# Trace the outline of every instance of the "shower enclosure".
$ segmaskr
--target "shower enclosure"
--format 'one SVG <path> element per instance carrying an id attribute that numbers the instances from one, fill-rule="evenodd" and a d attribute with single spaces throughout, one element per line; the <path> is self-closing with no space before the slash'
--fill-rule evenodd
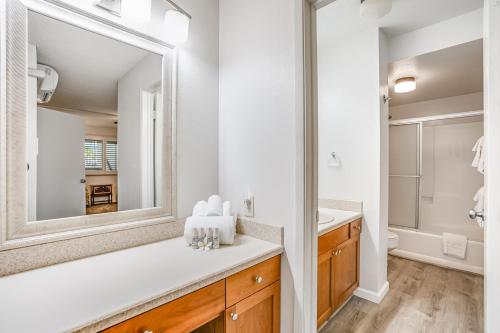
<path id="1" fill-rule="evenodd" d="M 483 184 L 483 176 L 471 164 L 474 157 L 473 147 L 475 143 L 483 134 L 483 119 L 482 112 L 469 112 L 465 113 L 451 114 L 420 118 L 392 121 L 390 125 L 389 170 L 389 223 L 391 227 L 406 229 L 437 235 L 447 232 L 465 235 L 472 241 L 483 242 L 483 229 L 467 217 L 468 210 L 475 206 L 474 195 Z"/>

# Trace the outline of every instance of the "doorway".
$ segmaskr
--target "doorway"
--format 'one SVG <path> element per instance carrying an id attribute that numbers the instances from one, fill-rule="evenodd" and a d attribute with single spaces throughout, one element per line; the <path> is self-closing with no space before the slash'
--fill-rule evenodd
<path id="1" fill-rule="evenodd" d="M 306 37 L 310 37 L 309 41 L 306 38 L 306 46 L 310 45 L 310 55 L 306 49 L 306 61 L 308 58 L 306 74 L 306 86 L 309 90 L 306 89 L 306 96 L 311 96 L 311 99 L 307 105 L 309 107 L 308 114 L 306 117 L 306 147 L 310 147 L 314 156 L 314 162 L 311 164 L 318 163 L 317 167 L 321 169 L 321 160 L 324 156 L 321 153 L 321 149 L 318 150 L 318 135 L 317 137 L 318 129 L 318 109 L 321 103 L 321 99 L 318 85 L 317 84 L 317 76 L 320 72 L 320 64 L 318 64 L 317 60 L 320 56 L 318 53 L 320 52 L 319 47 L 317 44 L 317 33 L 321 33 L 321 29 L 317 27 L 318 21 L 319 11 L 326 8 L 332 4 L 336 4 L 340 6 L 341 0 L 335 1 L 313 1 L 307 7 L 310 11 L 305 14 L 310 14 L 310 25 L 308 29 L 306 26 Z M 310 216 L 314 217 L 314 214 L 308 214 L 314 212 L 316 209 L 315 203 L 317 196 L 317 190 L 322 184 L 321 179 L 318 179 L 318 172 L 311 171 L 311 172 L 307 174 L 306 188 L 311 187 L 314 194 L 310 194 L 306 199 L 306 208 L 311 203 L 311 211 L 306 211 L 306 222 L 308 217 Z M 382 222 L 377 224 L 379 228 L 372 229 L 370 225 L 363 225 L 365 233 L 367 228 L 371 234 L 370 237 L 375 236 L 379 242 L 378 250 L 382 257 L 382 249 L 388 245 L 386 245 L 387 239 L 384 233 L 384 222 Z M 491 18 L 498 20 L 500 10 L 491 1 L 485 1 L 485 16 Z M 387 90 L 384 90 L 383 86 L 378 85 L 376 90 L 380 105 L 379 110 L 383 110 L 385 97 L 388 97 Z M 418 215 L 418 200 L 413 200 L 413 209 L 415 213 L 413 216 L 413 227 L 418 226 L 420 219 Z M 311 247 L 312 257 L 315 257 L 315 251 L 317 251 L 317 245 L 313 245 L 317 240 L 317 235 L 314 231 L 307 235 L 312 239 L 308 240 L 313 243 Z M 482 0 L 478 7 L 468 10 L 463 13 L 450 13 L 451 17 L 447 17 L 441 19 L 445 20 L 448 18 L 454 18 L 470 11 L 474 11 L 475 10 L 480 11 L 484 10 Z M 381 184 L 387 182 L 386 190 L 382 187 L 380 190 L 381 196 L 378 197 L 381 198 L 386 194 L 388 195 L 389 185 L 389 178 L 387 173 L 387 179 L 384 179 L 382 175 L 380 177 Z M 499 32 L 495 30 L 492 33 L 491 28 L 492 27 L 499 30 L 498 25 L 495 25 L 490 22 L 490 31 L 486 30 L 486 36 L 494 35 L 498 36 Z M 387 65 L 392 59 L 390 54 L 380 52 L 376 52 L 380 60 L 382 57 L 387 56 Z M 389 219 L 389 212 L 388 201 L 387 204 L 387 215 L 384 217 L 383 208 L 380 216 L 380 220 L 386 220 L 386 224 Z M 379 137 L 381 141 L 385 140 L 389 141 L 389 131 L 388 120 L 387 122 L 387 134 L 386 138 L 382 133 Z M 312 271 L 311 278 L 313 280 L 317 279 L 317 268 L 312 266 L 311 271 Z M 490 85 L 498 84 L 497 81 L 486 78 L 486 91 L 488 91 L 488 81 Z M 488 128 L 488 111 L 486 106 L 485 109 L 485 127 Z M 413 184 L 415 189 L 414 199 L 417 196 L 417 190 L 420 186 L 416 180 L 414 180 L 415 184 Z M 316 230 L 317 225 L 314 221 L 313 217 L 311 222 L 306 224 Z M 359 58 L 354 56 L 350 59 L 352 64 L 359 66 L 356 62 Z M 313 287 L 311 293 L 315 293 L 317 286 L 314 280 L 312 284 Z M 388 42 L 388 41 L 381 38 L 377 44 L 381 45 Z M 336 154 L 336 155 L 340 160 L 341 165 L 344 161 L 342 155 Z M 497 43 L 493 43 L 495 51 L 499 52 Z M 311 317 L 315 317 L 317 314 L 314 309 L 312 310 Z M 483 38 L 483 31 L 479 29 L 480 34 L 478 38 Z M 383 126 L 383 117 L 381 117 L 378 124 Z M 318 300 L 313 296 L 310 301 L 314 303 Z M 485 71 L 487 74 L 489 66 L 485 63 Z M 365 96 L 358 91 L 359 98 L 364 98 Z M 375 24 L 376 28 L 383 28 L 383 25 Z M 356 82 L 362 85 L 365 83 L 360 79 Z M 364 133 L 357 132 L 356 136 L 363 136 Z M 492 42 L 486 37 L 485 42 L 486 44 Z M 387 150 L 387 165 L 389 162 L 388 158 L 390 153 Z M 361 271 L 363 271 L 363 258 L 361 261 Z M 393 27 L 392 26 L 392 33 L 398 30 Z M 363 285 L 363 272 L 362 274 L 361 281 L 361 285 Z M 500 247 L 491 250 L 500 251 Z M 482 13 L 479 14 L 475 13 L 482 19 Z M 311 266 L 316 264 L 313 259 Z M 363 251 L 363 239 L 362 242 L 361 251 Z M 311 322 L 316 320 L 314 318 L 310 318 Z M 486 52 L 486 59 L 488 59 L 488 52 Z M 398 56 L 405 56 L 401 52 Z M 500 271 L 493 269 L 495 272 L 500 273 Z M 338 152 L 330 148 L 333 152 L 337 153 Z M 337 44 L 337 48 L 343 49 Z M 486 322 L 488 322 L 488 316 L 486 316 Z M 354 76 L 352 80 L 357 81 Z M 345 22 L 346 18 L 340 22 Z M 454 9 L 455 9 L 460 6 L 455 6 Z M 423 7 L 427 6 L 423 3 Z M 394 9 L 398 8 L 394 5 Z M 488 50 L 488 46 L 484 47 Z M 380 73 L 379 69 L 376 73 Z M 308 72 L 311 76 L 307 76 Z M 373 104 L 378 103 L 372 101 Z M 384 154 L 383 150 L 380 154 Z M 340 163 L 332 163 L 336 165 Z M 485 183 L 489 183 L 487 179 Z M 487 207 L 485 211 L 489 211 Z M 350 99 L 355 100 L 355 97 Z M 307 79 L 311 81 L 308 83 Z M 387 223 L 385 226 L 387 230 Z M 484 102 L 488 105 L 487 101 Z M 430 9 L 432 11 L 432 5 Z M 385 194 L 384 191 L 388 191 Z M 336 22 L 331 20 L 329 21 Z"/>

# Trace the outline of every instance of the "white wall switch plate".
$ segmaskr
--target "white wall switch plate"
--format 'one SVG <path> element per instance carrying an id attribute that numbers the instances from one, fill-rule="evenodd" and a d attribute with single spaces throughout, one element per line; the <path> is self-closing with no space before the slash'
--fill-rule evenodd
<path id="1" fill-rule="evenodd" d="M 244 216 L 249 217 L 254 217 L 254 199 L 253 195 L 249 194 L 246 194 L 244 200 L 243 199 L 244 212 Z"/>

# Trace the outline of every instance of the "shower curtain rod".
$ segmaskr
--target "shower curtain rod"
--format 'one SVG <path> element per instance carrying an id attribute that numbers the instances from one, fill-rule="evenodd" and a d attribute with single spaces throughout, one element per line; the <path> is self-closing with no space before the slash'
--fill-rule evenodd
<path id="1" fill-rule="evenodd" d="M 481 110 L 477 110 L 479 111 L 474 111 L 454 113 L 440 115 L 423 117 L 411 118 L 396 120 L 389 121 L 389 125 L 398 125 L 411 124 L 425 122 L 430 121 L 450 119 L 470 117 L 483 115 L 485 113 Z"/>

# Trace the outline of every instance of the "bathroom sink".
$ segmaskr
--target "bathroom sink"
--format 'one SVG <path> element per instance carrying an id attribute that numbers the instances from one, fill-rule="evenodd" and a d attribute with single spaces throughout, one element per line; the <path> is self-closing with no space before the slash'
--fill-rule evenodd
<path id="1" fill-rule="evenodd" d="M 334 221 L 335 221 L 335 217 L 329 214 L 326 214 L 320 210 L 319 213 L 319 219 L 318 224 L 323 224 L 330 223 Z"/>

